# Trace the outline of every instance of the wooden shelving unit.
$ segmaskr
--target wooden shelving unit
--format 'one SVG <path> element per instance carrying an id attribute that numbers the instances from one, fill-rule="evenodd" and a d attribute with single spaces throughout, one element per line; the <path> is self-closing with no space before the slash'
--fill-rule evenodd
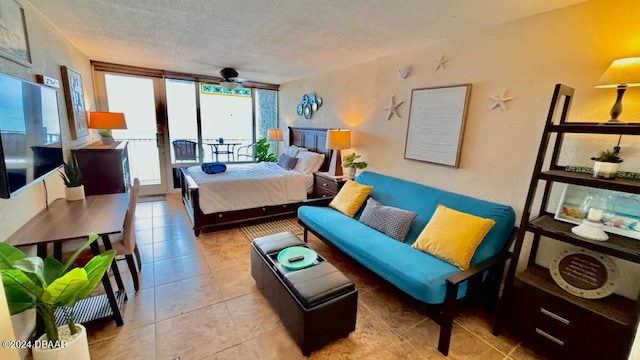
<path id="1" fill-rule="evenodd" d="M 633 135 L 640 135 L 640 123 L 568 123 L 566 120 L 575 89 L 558 83 L 555 88 L 541 142 L 513 252 L 494 329 L 496 336 L 504 324 L 525 336 L 528 341 L 552 358 L 611 359 L 626 359 L 629 354 L 640 313 L 640 296 L 635 301 L 614 294 L 601 299 L 588 299 L 575 296 L 564 290 L 555 283 L 548 270 L 536 264 L 541 237 L 570 244 L 636 263 L 640 263 L 640 240 L 610 233 L 608 241 L 594 241 L 573 234 L 570 229 L 576 225 L 555 220 L 552 214 L 547 211 L 552 186 L 555 182 L 630 193 L 640 194 L 640 180 L 626 179 L 606 180 L 595 178 L 590 174 L 569 172 L 557 164 L 565 133 Z M 525 271 L 516 274 L 516 270 L 523 251 L 526 233 L 534 234 Z M 548 149 L 552 149 L 549 166 L 543 169 Z M 533 203 L 541 203 L 537 214 L 532 215 Z M 544 184 L 544 192 L 538 192 L 538 184 Z M 556 134 L 554 143 L 550 142 L 552 133 Z M 560 119 L 556 125 L 553 119 Z"/>

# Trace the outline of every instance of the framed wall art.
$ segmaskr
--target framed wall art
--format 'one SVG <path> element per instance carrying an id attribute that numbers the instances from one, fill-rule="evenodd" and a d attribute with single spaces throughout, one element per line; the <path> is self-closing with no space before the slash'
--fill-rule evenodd
<path id="1" fill-rule="evenodd" d="M 4 0 L 0 2 L 0 56 L 4 57 L 22 65 L 30 67 L 32 62 L 24 11 L 20 4 L 13 0 Z"/>
<path id="2" fill-rule="evenodd" d="M 405 159 L 415 160 L 445 165 L 453 167 L 458 167 L 469 98 L 472 84 L 462 84 L 442 87 L 412 89 L 411 103 L 405 148 Z"/>
<path id="3" fill-rule="evenodd" d="M 640 195 L 621 192 L 604 189 L 593 188 L 570 184 L 566 184 L 561 197 L 560 202 L 555 214 L 555 219 L 558 220 L 579 225 L 588 215 L 588 208 L 595 207 L 602 211 L 601 221 L 605 232 L 626 236 L 640 240 Z"/>
<path id="4" fill-rule="evenodd" d="M 64 65 L 61 66 L 62 78 L 69 124 L 71 137 L 74 140 L 88 135 L 88 128 L 84 100 L 82 78 L 80 73 Z"/>

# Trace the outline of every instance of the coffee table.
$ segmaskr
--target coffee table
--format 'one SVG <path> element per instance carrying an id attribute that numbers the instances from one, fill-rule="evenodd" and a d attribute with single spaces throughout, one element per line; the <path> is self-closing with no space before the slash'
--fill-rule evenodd
<path id="1" fill-rule="evenodd" d="M 251 244 L 251 273 L 258 287 L 267 299 L 305 356 L 331 342 L 339 338 L 348 336 L 355 328 L 357 312 L 357 290 L 353 282 L 321 256 L 309 267 L 297 270 L 289 269 L 278 262 L 278 253 L 285 248 L 296 246 L 306 247 L 306 243 L 300 240 L 291 231 L 276 234 L 254 239 Z"/>

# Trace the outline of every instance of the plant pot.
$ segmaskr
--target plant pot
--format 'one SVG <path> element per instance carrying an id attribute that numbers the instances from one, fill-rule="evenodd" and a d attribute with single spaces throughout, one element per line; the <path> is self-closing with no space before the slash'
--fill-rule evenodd
<path id="1" fill-rule="evenodd" d="M 69 187 L 65 188 L 65 192 L 67 201 L 72 201 L 83 200 L 85 197 L 84 187 L 85 186 L 82 185 L 75 187 Z"/>
<path id="2" fill-rule="evenodd" d="M 67 345 L 57 348 L 44 347 L 48 344 L 46 334 L 42 335 L 36 342 L 37 346 L 33 346 L 33 356 L 34 360 L 66 360 L 70 359 L 79 360 L 90 360 L 90 355 L 86 330 L 81 324 L 76 324 L 79 333 L 71 336 L 67 325 L 58 327 L 60 341 Z"/>
<path id="3" fill-rule="evenodd" d="M 605 162 L 595 161 L 594 166 L 594 172 L 593 177 L 605 179 L 615 179 L 618 169 L 619 163 Z"/>
<path id="4" fill-rule="evenodd" d="M 357 169 L 354 167 L 351 167 L 347 168 L 347 175 L 350 179 L 354 179 L 356 174 Z"/>

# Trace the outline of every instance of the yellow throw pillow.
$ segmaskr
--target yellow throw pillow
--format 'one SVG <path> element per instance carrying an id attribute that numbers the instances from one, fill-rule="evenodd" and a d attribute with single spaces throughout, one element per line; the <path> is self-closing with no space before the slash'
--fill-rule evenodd
<path id="1" fill-rule="evenodd" d="M 350 180 L 349 179 L 330 203 L 329 206 L 337 210 L 350 217 L 354 216 L 360 208 L 373 188 L 372 186 L 363 185 Z"/>
<path id="2" fill-rule="evenodd" d="M 436 210 L 429 222 L 412 245 L 413 248 L 433 255 L 454 265 L 458 266 L 461 270 L 465 270 L 469 268 L 471 260 L 478 246 L 495 223 L 494 219 L 487 219 L 451 209 L 439 204 Z"/>

